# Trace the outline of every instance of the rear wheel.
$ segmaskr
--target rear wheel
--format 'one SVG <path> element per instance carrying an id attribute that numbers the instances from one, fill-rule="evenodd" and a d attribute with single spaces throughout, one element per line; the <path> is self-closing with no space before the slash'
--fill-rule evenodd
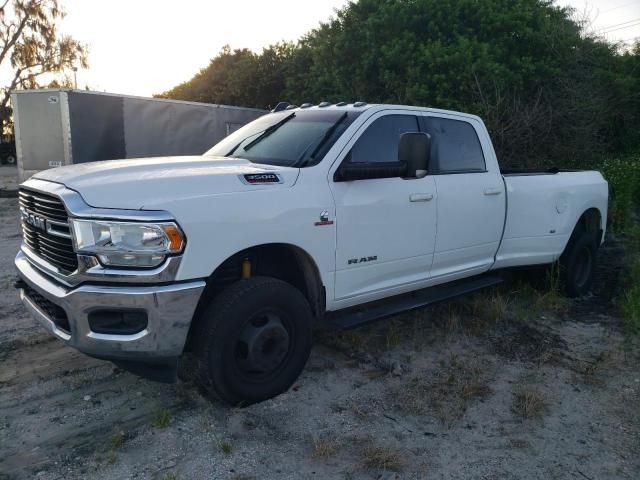
<path id="1" fill-rule="evenodd" d="M 287 390 L 299 376 L 310 354 L 312 317 L 311 308 L 302 293 L 286 282 L 271 277 L 256 277 L 236 282 L 212 300 L 202 313 L 197 325 L 196 352 L 199 362 L 200 380 L 204 387 L 228 403 L 235 405 L 255 403 L 275 396 Z"/>
<path id="2" fill-rule="evenodd" d="M 588 293 L 592 286 L 596 261 L 597 245 L 596 236 L 590 232 L 581 232 L 573 238 L 565 251 L 560 258 L 560 269 L 561 279 L 566 295 L 570 297 L 577 297 L 582 296 Z"/>

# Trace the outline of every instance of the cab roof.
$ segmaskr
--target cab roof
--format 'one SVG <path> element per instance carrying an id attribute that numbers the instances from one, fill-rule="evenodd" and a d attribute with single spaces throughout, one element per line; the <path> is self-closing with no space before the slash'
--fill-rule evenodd
<path id="1" fill-rule="evenodd" d="M 373 113 L 384 110 L 394 110 L 419 111 L 440 114 L 446 114 L 464 117 L 471 119 L 482 120 L 477 115 L 451 110 L 439 109 L 428 107 L 415 106 L 391 104 L 371 104 L 364 102 L 355 102 L 351 103 L 341 102 L 336 103 L 322 102 L 316 105 L 308 103 L 305 103 L 299 106 L 291 105 L 282 110 L 293 111 L 335 110 L 342 111 L 360 111 L 358 112 L 370 111 Z"/>

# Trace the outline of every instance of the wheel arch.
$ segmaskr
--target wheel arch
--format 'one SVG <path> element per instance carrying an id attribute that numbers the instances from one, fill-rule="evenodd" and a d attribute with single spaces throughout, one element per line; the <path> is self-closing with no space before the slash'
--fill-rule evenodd
<path id="1" fill-rule="evenodd" d="M 249 247 L 236 252 L 220 263 L 206 280 L 207 285 L 201 297 L 192 322 L 187 343 L 188 348 L 190 344 L 190 338 L 200 313 L 206 305 L 229 285 L 243 278 L 243 263 L 247 260 L 250 266 L 251 276 L 269 276 L 285 281 L 301 291 L 309 303 L 315 318 L 321 318 L 325 312 L 326 302 L 326 293 L 319 270 L 315 261 L 309 253 L 296 245 L 285 243 L 266 243 Z"/>
<path id="2" fill-rule="evenodd" d="M 596 247 L 601 244 L 605 228 L 603 222 L 604 216 L 598 207 L 590 207 L 583 211 L 576 221 L 570 237 L 565 246 L 563 253 L 569 247 L 578 235 L 584 232 L 591 232 L 595 234 L 596 238 Z"/>

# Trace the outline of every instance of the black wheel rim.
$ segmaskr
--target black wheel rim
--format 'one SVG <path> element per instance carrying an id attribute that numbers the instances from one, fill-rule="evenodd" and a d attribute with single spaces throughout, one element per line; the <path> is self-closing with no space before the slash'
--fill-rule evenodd
<path id="1" fill-rule="evenodd" d="M 271 309 L 267 309 L 254 314 L 244 323 L 234 344 L 233 355 L 236 372 L 246 379 L 259 382 L 268 380 L 279 373 L 287 362 L 292 350 L 293 326 L 286 315 Z"/>
<path id="2" fill-rule="evenodd" d="M 581 288 L 585 286 L 590 277 L 593 264 L 593 257 L 591 251 L 588 247 L 583 247 L 578 254 L 576 260 L 574 278 L 574 282 L 577 288 Z"/>

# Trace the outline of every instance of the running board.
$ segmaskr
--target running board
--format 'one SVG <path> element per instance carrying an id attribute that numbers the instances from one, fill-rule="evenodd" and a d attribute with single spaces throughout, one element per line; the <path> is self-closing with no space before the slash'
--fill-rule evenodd
<path id="1" fill-rule="evenodd" d="M 436 286 L 383 300 L 371 303 L 369 307 L 365 306 L 354 307 L 334 312 L 327 312 L 325 319 L 329 325 L 342 329 L 349 329 L 390 317 L 409 311 L 425 307 L 429 305 L 473 292 L 482 289 L 500 284 L 504 280 L 496 276 L 481 276 Z"/>

